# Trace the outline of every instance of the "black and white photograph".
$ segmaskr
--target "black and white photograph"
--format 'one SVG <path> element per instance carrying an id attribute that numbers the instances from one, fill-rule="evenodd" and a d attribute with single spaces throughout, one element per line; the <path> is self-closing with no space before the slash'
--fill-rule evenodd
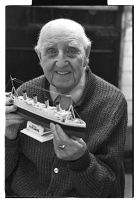
<path id="1" fill-rule="evenodd" d="M 5 172 L 4 185 L 6 198 L 125 198 L 132 198 L 134 194 L 133 187 L 134 164 L 133 155 L 133 136 L 134 132 L 133 125 L 133 43 L 134 5 L 121 5 L 77 6 L 68 5 L 62 6 L 56 5 L 52 6 L 6 5 L 5 10 L 5 112 Z"/>

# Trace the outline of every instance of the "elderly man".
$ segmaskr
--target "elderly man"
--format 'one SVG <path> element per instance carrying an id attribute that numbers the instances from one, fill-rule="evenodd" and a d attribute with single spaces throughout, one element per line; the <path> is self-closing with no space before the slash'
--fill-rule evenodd
<path id="1" fill-rule="evenodd" d="M 71 95 L 74 108 L 81 117 L 87 123 L 84 140 L 78 137 L 69 137 L 65 132 L 60 125 L 51 123 L 50 126 L 54 135 L 53 140 L 43 143 L 41 143 L 19 132 L 20 128 L 23 124 L 24 119 L 15 112 L 17 108 L 12 104 L 12 99 L 6 100 L 6 191 L 7 197 L 98 197 L 123 197 L 124 189 L 124 179 L 123 156 L 125 139 L 125 135 L 127 124 L 127 106 L 126 101 L 122 93 L 115 87 L 93 74 L 88 66 L 91 43 L 87 37 L 82 26 L 76 22 L 68 19 L 56 19 L 45 24 L 41 30 L 36 48 L 35 49 L 40 61 L 44 74 L 23 84 L 18 90 L 19 93 L 27 86 L 36 85 L 49 91 L 49 96 L 50 102 L 52 105 L 58 93 Z M 39 99 L 43 102 L 43 96 L 41 93 Z M 64 149 L 59 148 L 60 143 L 64 145 Z"/>

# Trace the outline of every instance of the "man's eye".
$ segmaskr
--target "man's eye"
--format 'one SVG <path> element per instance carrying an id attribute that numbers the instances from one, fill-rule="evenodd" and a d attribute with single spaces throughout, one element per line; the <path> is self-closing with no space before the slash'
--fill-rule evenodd
<path id="1" fill-rule="evenodd" d="M 58 51 L 54 48 L 49 48 L 48 50 L 47 48 L 47 53 L 50 54 L 56 54 L 57 52 Z"/>
<path id="2" fill-rule="evenodd" d="M 77 55 L 79 51 L 77 51 L 79 50 L 73 47 L 71 47 L 67 49 L 67 53 L 70 55 L 73 55 L 73 57 L 76 53 Z"/>

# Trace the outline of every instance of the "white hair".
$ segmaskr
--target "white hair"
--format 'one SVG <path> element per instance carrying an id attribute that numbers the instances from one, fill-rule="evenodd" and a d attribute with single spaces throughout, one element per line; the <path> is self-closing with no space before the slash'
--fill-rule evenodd
<path id="1" fill-rule="evenodd" d="M 79 31 L 79 36 L 82 38 L 84 47 L 86 50 L 88 46 L 91 46 L 91 42 L 89 38 L 87 37 L 83 26 L 80 24 L 72 20 L 68 19 L 61 18 L 59 19 L 52 20 L 47 23 L 41 28 L 38 39 L 37 44 L 35 47 L 35 51 L 36 50 L 40 51 L 42 47 L 43 43 L 43 40 L 44 34 L 48 27 L 52 26 L 56 26 L 60 25 L 58 26 L 63 27 L 65 26 L 68 27 L 72 30 L 74 29 Z"/>

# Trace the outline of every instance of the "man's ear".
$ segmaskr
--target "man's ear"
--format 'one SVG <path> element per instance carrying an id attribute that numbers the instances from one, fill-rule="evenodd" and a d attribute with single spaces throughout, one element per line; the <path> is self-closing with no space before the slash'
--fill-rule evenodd
<path id="1" fill-rule="evenodd" d="M 36 48 L 38 47 L 35 47 L 35 51 L 39 59 L 40 61 L 41 59 L 41 52 Z"/>
<path id="2" fill-rule="evenodd" d="M 89 63 L 89 57 L 91 49 L 91 45 L 88 45 L 88 46 L 85 51 L 86 57 L 86 65 L 90 64 Z"/>
<path id="3" fill-rule="evenodd" d="M 89 58 L 90 53 L 91 49 L 91 45 L 88 45 L 85 51 L 87 59 L 88 58 Z"/>

